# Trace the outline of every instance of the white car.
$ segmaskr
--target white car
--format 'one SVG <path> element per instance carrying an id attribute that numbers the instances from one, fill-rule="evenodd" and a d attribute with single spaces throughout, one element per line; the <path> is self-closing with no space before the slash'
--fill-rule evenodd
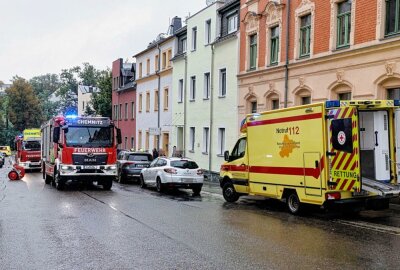
<path id="1" fill-rule="evenodd" d="M 142 170 L 140 177 L 140 186 L 144 189 L 147 185 L 156 187 L 158 192 L 162 192 L 166 188 L 180 188 L 191 189 L 195 195 L 198 195 L 201 191 L 203 185 L 204 171 L 198 167 L 197 163 L 192 160 L 185 158 L 174 158 L 160 157 L 152 161 L 149 167 Z"/>

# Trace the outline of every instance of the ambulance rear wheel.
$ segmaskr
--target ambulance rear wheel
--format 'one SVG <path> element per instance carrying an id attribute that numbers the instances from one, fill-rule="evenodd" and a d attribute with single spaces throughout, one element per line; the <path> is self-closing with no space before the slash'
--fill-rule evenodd
<path id="1" fill-rule="evenodd" d="M 288 209 L 290 213 L 296 215 L 301 213 L 302 209 L 303 208 L 301 203 L 296 192 L 293 192 L 289 194 L 286 200 Z"/>
<path id="2" fill-rule="evenodd" d="M 239 199 L 239 195 L 238 194 L 235 190 L 233 184 L 228 182 L 229 183 L 225 183 L 223 187 L 223 195 L 224 199 L 228 202 L 235 202 Z"/>

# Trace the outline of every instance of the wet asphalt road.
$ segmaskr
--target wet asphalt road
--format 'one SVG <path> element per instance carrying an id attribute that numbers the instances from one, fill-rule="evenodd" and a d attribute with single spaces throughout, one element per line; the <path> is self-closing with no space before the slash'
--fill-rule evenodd
<path id="1" fill-rule="evenodd" d="M 213 194 L 213 189 L 206 186 L 201 196 L 193 197 L 189 191 L 170 192 L 161 195 L 151 189 L 142 190 L 135 184 L 120 185 L 115 182 L 111 191 L 104 191 L 95 187 L 82 190 L 77 186 L 61 193 L 49 185 L 45 185 L 40 173 L 30 173 L 21 181 L 7 181 L 6 176 L 8 169 L 2 168 L 0 174 L 0 269 L 312 269 L 400 269 L 400 207 L 380 212 L 367 212 L 355 217 L 347 217 L 337 214 L 327 214 L 317 211 L 302 217 L 289 215 L 282 204 L 274 201 L 245 198 L 234 204 L 225 203 L 219 194 Z"/>

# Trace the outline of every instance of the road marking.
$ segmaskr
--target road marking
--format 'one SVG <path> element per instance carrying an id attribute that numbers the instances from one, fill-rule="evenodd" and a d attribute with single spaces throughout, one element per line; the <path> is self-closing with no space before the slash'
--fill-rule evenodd
<path id="1" fill-rule="evenodd" d="M 388 234 L 400 236 L 400 229 L 399 227 L 387 226 L 388 225 L 370 223 L 362 221 L 356 221 L 338 220 L 334 220 L 333 222 L 341 224 L 355 227 L 360 228 L 371 230 L 378 232 L 386 233 Z"/>
<path id="2" fill-rule="evenodd" d="M 215 197 L 221 199 L 223 199 L 223 195 L 210 192 L 205 191 L 201 191 L 202 194 L 204 194 Z"/>

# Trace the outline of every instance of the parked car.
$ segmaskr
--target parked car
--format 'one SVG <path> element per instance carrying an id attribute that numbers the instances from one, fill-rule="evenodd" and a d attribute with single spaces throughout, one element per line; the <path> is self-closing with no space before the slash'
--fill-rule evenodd
<path id="1" fill-rule="evenodd" d="M 11 150 L 10 146 L 0 146 L 0 152 L 5 153 L 6 156 L 11 156 L 12 152 L 11 154 Z"/>
<path id="2" fill-rule="evenodd" d="M 163 192 L 165 188 L 179 188 L 192 189 L 193 193 L 196 195 L 200 194 L 203 185 L 204 171 L 200 169 L 196 162 L 187 158 L 179 158 L 171 157 L 173 158 L 160 157 L 152 161 L 149 167 L 142 170 L 140 177 L 140 185 L 143 189 L 147 186 L 155 186 L 158 192 Z"/>
<path id="3" fill-rule="evenodd" d="M 135 178 L 139 181 L 140 174 L 143 168 L 147 168 L 153 160 L 152 154 L 145 152 L 140 152 L 120 151 L 117 158 L 117 179 L 119 183 L 124 183 L 131 178 Z"/>

